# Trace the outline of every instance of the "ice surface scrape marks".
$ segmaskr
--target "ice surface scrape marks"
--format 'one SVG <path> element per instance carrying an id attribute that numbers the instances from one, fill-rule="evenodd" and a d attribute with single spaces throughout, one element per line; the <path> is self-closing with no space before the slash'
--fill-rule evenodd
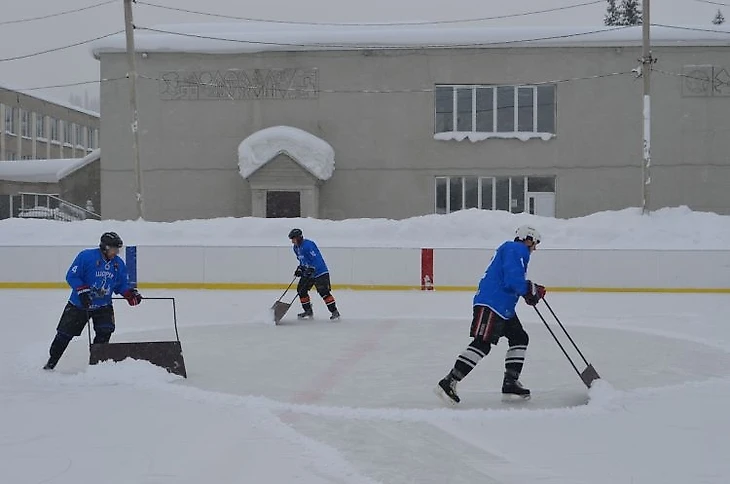
<path id="1" fill-rule="evenodd" d="M 294 403 L 307 404 L 316 403 L 322 399 L 326 393 L 333 389 L 360 361 L 372 353 L 377 347 L 379 343 L 396 325 L 396 320 L 382 320 L 372 326 L 369 332 L 362 337 L 351 341 L 350 345 L 341 349 L 338 355 L 323 372 L 317 375 L 310 381 L 306 382 L 307 386 L 298 392 L 293 399 Z M 338 352 L 336 348 L 332 348 L 332 353 L 322 357 L 335 356 Z"/>

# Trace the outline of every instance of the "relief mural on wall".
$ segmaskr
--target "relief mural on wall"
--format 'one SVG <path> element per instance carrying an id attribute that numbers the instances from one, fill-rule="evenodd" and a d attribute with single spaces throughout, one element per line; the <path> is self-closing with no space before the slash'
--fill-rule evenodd
<path id="1" fill-rule="evenodd" d="M 682 95 L 685 97 L 725 97 L 730 96 L 730 71 L 726 68 L 718 66 L 706 65 L 689 65 L 683 67 L 682 78 Z"/>
<path id="2" fill-rule="evenodd" d="M 318 99 L 319 89 L 317 68 L 269 68 L 267 69 L 237 69 L 202 71 L 170 71 L 161 73 L 160 85 L 160 96 L 162 100 L 240 100 L 275 99 Z"/>

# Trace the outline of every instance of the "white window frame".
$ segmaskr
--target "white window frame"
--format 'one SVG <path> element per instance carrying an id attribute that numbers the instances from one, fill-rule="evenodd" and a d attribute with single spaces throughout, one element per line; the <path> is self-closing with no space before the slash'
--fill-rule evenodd
<path id="1" fill-rule="evenodd" d="M 16 126 L 16 122 L 18 115 L 18 109 L 17 107 L 5 105 L 5 118 L 3 121 L 3 128 L 6 134 L 16 136 L 17 134 Z M 10 116 L 10 128 L 8 130 L 7 117 Z"/>
<path id="2" fill-rule="evenodd" d="M 528 214 L 529 208 L 529 194 L 528 187 L 529 179 L 534 177 L 538 178 L 551 177 L 551 175 L 503 176 L 479 176 L 471 175 L 443 176 L 439 175 L 434 178 L 434 213 L 438 215 L 438 196 L 437 189 L 439 180 L 446 180 L 446 201 L 445 214 L 449 214 L 461 210 L 465 210 L 466 192 L 464 178 L 477 178 L 478 182 L 478 205 L 476 208 L 482 210 L 497 210 L 496 205 L 497 201 L 496 178 L 509 178 L 508 196 L 509 204 L 509 213 L 514 213 L 512 209 L 513 179 L 523 178 L 523 212 Z M 450 206 L 451 202 L 451 180 L 455 178 L 461 179 L 462 203 L 460 209 L 452 210 Z M 491 208 L 486 208 L 482 206 L 482 200 L 483 180 L 491 180 L 492 192 Z M 548 193 L 557 193 L 554 191 Z"/>
<path id="3" fill-rule="evenodd" d="M 48 137 L 47 129 L 46 124 L 46 116 L 39 113 L 35 113 L 35 131 L 36 139 L 40 141 L 47 141 Z"/>
<path id="4" fill-rule="evenodd" d="M 73 148 L 73 135 L 74 137 L 73 123 L 66 120 L 60 120 L 61 124 L 61 141 L 64 147 L 68 147 Z"/>
<path id="5" fill-rule="evenodd" d="M 60 126 L 62 121 L 57 118 L 53 117 L 49 117 L 49 132 L 50 130 L 49 136 L 51 143 L 56 144 L 61 144 L 61 133 Z"/>
<path id="6" fill-rule="evenodd" d="M 74 123 L 74 142 L 77 149 L 85 149 L 84 140 L 84 133 L 85 131 L 84 126 L 80 125 L 81 124 Z"/>
<path id="7" fill-rule="evenodd" d="M 446 131 L 440 132 L 436 131 L 437 121 L 436 107 L 434 104 L 434 138 L 439 139 L 453 139 L 448 135 L 456 135 L 457 140 L 468 136 L 457 136 L 461 134 L 468 135 L 480 135 L 484 138 L 535 138 L 550 139 L 555 137 L 557 128 L 557 107 L 553 113 L 554 120 L 552 132 L 538 131 L 538 87 L 548 84 L 536 85 L 521 84 L 515 85 L 496 85 L 440 84 L 435 86 L 435 89 L 452 88 L 452 131 Z M 513 116 L 513 131 L 498 131 L 498 88 L 512 88 L 514 97 Z M 477 131 L 477 95 L 478 89 L 492 89 L 492 131 Z M 522 87 L 532 89 L 532 114 L 533 120 L 531 131 L 519 131 L 519 91 Z M 472 95 L 471 118 L 471 129 L 466 131 L 458 129 L 458 90 L 470 89 Z M 555 107 L 557 104 L 557 96 L 553 95 Z M 556 85 L 552 84 L 553 89 L 556 89 Z"/>
<path id="8" fill-rule="evenodd" d="M 25 139 L 32 139 L 33 128 L 32 123 L 32 114 L 30 111 L 20 108 L 19 112 L 20 120 L 20 136 Z M 25 115 L 25 124 L 24 121 L 24 113 Z"/>

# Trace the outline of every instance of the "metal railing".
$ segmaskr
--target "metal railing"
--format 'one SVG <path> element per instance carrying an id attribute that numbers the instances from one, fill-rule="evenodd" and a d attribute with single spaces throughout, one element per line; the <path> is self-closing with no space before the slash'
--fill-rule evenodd
<path id="1" fill-rule="evenodd" d="M 45 219 L 63 221 L 76 221 L 89 219 L 100 220 L 101 216 L 93 211 L 93 207 L 84 208 L 62 199 L 56 194 L 47 194 L 22 192 L 15 196 L 10 198 L 10 213 L 12 217 L 25 218 Z"/>

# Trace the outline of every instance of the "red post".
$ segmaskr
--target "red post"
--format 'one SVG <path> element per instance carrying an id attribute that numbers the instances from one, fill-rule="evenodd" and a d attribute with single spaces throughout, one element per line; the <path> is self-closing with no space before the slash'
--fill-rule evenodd
<path id="1" fill-rule="evenodd" d="M 433 264 L 433 249 L 429 248 L 422 248 L 421 253 L 421 290 L 433 290 L 434 277 Z"/>

